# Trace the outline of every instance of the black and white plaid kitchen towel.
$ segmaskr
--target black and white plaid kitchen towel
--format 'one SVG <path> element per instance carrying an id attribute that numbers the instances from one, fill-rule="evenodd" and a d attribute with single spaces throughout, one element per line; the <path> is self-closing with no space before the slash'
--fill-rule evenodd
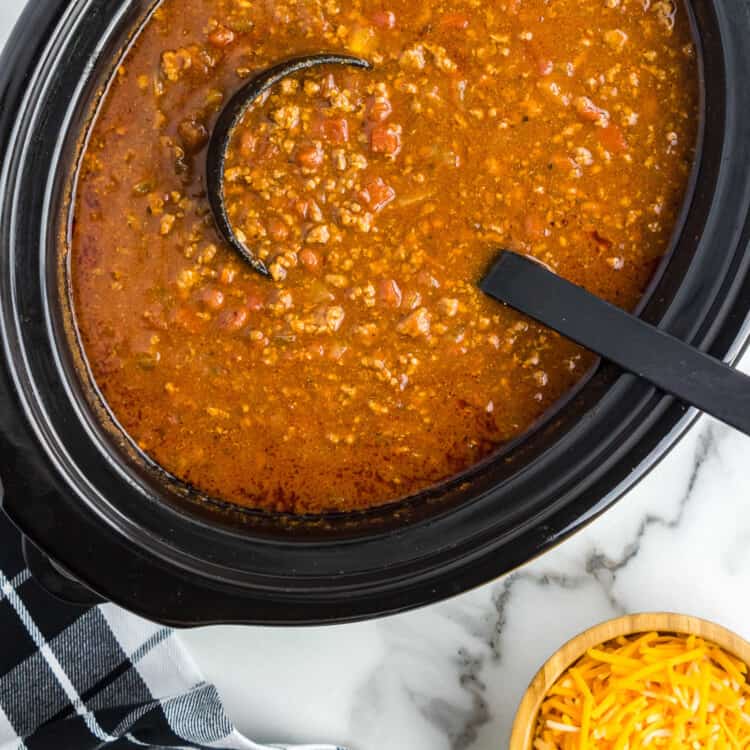
<path id="1" fill-rule="evenodd" d="M 140 619 L 112 605 L 87 608 L 67 605 L 50 596 L 33 580 L 22 558 L 20 535 L 0 511 L 0 750 L 87 750 L 97 748 L 224 748 L 235 750 L 271 750 L 241 737 L 228 720 L 215 688 L 204 681 L 171 630 Z M 332 746 L 308 745 L 304 750 L 338 750 Z"/>

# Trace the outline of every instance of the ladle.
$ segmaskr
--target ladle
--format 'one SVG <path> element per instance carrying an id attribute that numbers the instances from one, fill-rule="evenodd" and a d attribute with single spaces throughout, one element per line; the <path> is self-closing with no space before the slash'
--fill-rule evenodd
<path id="1" fill-rule="evenodd" d="M 661 330 L 595 296 L 557 275 L 532 258 L 508 251 L 501 251 L 495 263 L 479 285 L 483 292 L 529 316 L 681 400 L 750 435 L 750 378 Z M 369 61 L 348 55 L 320 54 L 291 59 L 258 73 L 235 94 L 221 112 L 209 142 L 207 162 L 207 187 L 209 200 L 217 226 L 226 241 L 261 275 L 271 276 L 263 261 L 236 236 L 226 209 L 223 184 L 227 151 L 235 128 L 246 111 L 258 98 L 287 76 L 320 65 L 340 65 L 370 69 Z"/>
<path id="2" fill-rule="evenodd" d="M 371 65 L 367 60 L 347 55 L 317 54 L 301 57 L 296 57 L 261 71 L 248 80 L 222 109 L 210 138 L 207 154 L 206 177 L 208 198 L 216 224 L 225 241 L 260 274 L 269 277 L 269 272 L 265 264 L 236 234 L 226 210 L 224 186 L 226 159 L 234 130 L 243 116 L 256 100 L 285 78 L 304 70 L 323 65 L 340 65 L 366 69 L 370 69 Z"/>
<path id="3" fill-rule="evenodd" d="M 483 292 L 523 313 L 681 400 L 750 435 L 750 378 L 729 366 L 564 279 L 530 257 L 504 250 L 479 285 Z"/>

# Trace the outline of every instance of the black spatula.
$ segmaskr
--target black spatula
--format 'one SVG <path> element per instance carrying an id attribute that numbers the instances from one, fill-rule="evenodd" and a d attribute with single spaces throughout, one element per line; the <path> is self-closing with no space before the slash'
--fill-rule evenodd
<path id="1" fill-rule="evenodd" d="M 683 401 L 750 435 L 750 377 L 745 375 L 567 281 L 528 257 L 504 250 L 490 271 L 480 283 L 480 287 L 485 293 L 525 314 Z"/>

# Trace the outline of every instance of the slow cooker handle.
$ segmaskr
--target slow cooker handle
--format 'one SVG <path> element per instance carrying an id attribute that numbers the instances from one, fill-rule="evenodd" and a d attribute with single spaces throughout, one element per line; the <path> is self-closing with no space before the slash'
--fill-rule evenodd
<path id="1" fill-rule="evenodd" d="M 69 604 L 88 607 L 101 604 L 106 601 L 69 574 L 31 542 L 28 538 L 24 537 L 22 541 L 22 552 L 27 566 L 36 582 L 47 592 L 53 596 Z"/>

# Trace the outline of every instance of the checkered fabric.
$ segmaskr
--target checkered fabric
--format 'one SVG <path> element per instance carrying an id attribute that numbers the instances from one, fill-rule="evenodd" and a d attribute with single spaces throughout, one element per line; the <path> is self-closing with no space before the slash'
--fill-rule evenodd
<path id="1" fill-rule="evenodd" d="M 137 618 L 112 605 L 88 608 L 67 605 L 50 596 L 33 580 L 22 558 L 20 535 L 0 511 L 0 750 L 87 750 L 97 748 L 224 748 L 235 750 L 271 750 L 241 737 L 228 720 L 215 688 L 204 681 L 171 630 Z M 305 750 L 341 750 L 330 746 L 308 745 Z"/>

